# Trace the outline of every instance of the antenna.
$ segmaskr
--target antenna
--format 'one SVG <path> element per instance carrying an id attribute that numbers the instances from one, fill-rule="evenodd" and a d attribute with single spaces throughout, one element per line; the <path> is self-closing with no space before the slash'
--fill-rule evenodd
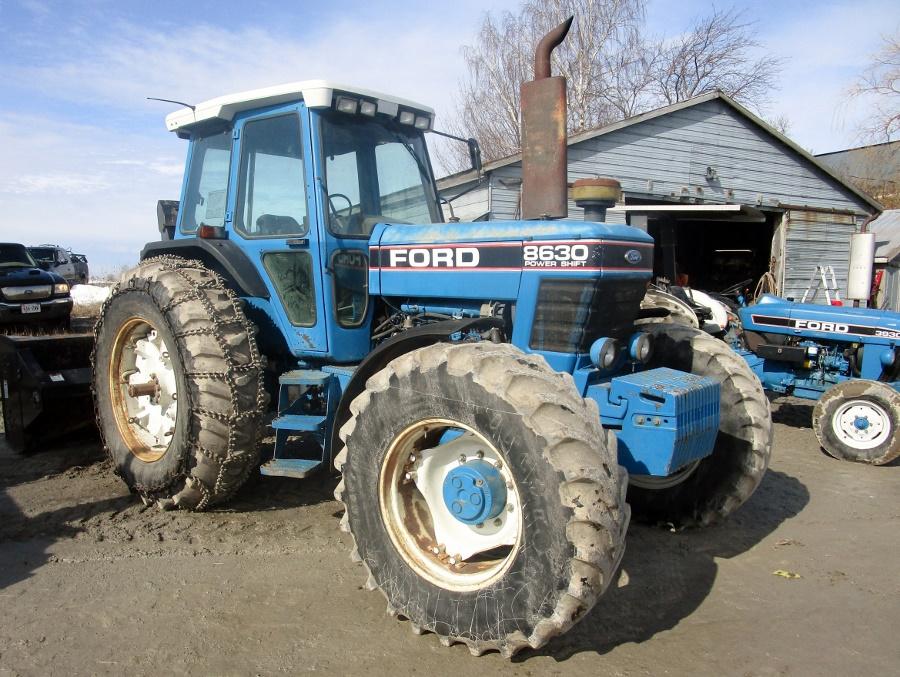
<path id="1" fill-rule="evenodd" d="M 184 106 L 191 109 L 193 112 L 197 106 L 180 101 L 162 98 L 152 97 L 145 97 L 149 100 L 172 103 Z"/>

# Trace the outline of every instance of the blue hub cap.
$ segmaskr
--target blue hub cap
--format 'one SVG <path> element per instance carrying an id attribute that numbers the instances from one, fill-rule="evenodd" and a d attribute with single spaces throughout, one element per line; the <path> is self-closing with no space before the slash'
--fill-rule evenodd
<path id="1" fill-rule="evenodd" d="M 490 463 L 480 459 L 469 461 L 453 469 L 446 475 L 443 485 L 443 498 L 446 506 L 451 515 L 461 522 L 474 525 L 496 517 L 505 509 L 507 493 L 505 482 L 499 471 Z"/>
<path id="2" fill-rule="evenodd" d="M 854 426 L 859 430 L 866 430 L 870 425 L 869 421 L 867 417 L 863 417 L 857 416 L 854 420 Z"/>

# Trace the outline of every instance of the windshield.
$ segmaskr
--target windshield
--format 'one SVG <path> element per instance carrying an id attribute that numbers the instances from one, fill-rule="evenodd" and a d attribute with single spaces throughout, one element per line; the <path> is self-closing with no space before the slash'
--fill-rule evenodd
<path id="1" fill-rule="evenodd" d="M 31 247 L 27 250 L 37 261 L 44 261 L 52 263 L 55 261 L 55 249 L 51 248 Z"/>
<path id="2" fill-rule="evenodd" d="M 35 267 L 36 263 L 25 247 L 19 244 L 0 244 L 0 267 Z"/>
<path id="3" fill-rule="evenodd" d="M 329 229 L 340 237 L 368 237 L 377 222 L 406 223 L 431 223 L 440 221 L 424 140 L 421 132 L 393 121 L 369 118 L 330 111 L 322 115 L 322 131 Z"/>

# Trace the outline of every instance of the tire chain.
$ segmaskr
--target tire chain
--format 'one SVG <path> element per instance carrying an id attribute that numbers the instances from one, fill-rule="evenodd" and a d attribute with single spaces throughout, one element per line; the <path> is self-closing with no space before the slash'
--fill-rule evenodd
<path id="1" fill-rule="evenodd" d="M 168 487 L 148 487 L 137 485 L 132 488 L 147 501 L 156 502 L 163 508 L 179 507 L 201 511 L 230 497 L 245 481 L 254 467 L 263 428 L 262 421 L 269 400 L 261 376 L 266 362 L 253 339 L 257 329 L 244 315 L 241 300 L 216 272 L 205 267 L 202 262 L 173 256 L 146 258 L 140 265 L 158 264 L 163 272 L 175 273 L 188 288 L 160 309 L 170 331 L 179 341 L 188 336 L 209 335 L 215 339 L 228 366 L 226 372 L 192 372 L 185 370 L 185 376 L 192 379 L 211 379 L 223 381 L 229 386 L 231 397 L 231 413 L 224 414 L 201 407 L 192 407 L 194 412 L 228 424 L 229 430 L 224 458 L 201 446 L 196 431 L 192 430 L 190 440 L 193 458 L 204 457 L 217 463 L 219 467 L 215 483 L 211 488 L 198 478 L 188 475 L 183 489 L 170 497 Z M 233 353 L 223 332 L 223 322 L 204 290 L 222 291 L 231 303 L 235 318 L 227 324 L 239 322 L 249 338 L 250 360 L 245 364 L 236 364 Z M 204 329 L 175 332 L 167 315 L 172 309 L 189 301 L 198 301 L 203 307 L 212 326 Z M 123 293 L 138 292 L 150 293 L 150 280 L 141 284 L 136 278 L 115 285 L 103 304 L 94 329 L 95 336 L 99 334 L 108 306 L 113 298 Z M 234 375 L 255 372 L 259 374 L 254 409 L 240 411 L 238 397 L 240 387 Z M 251 435 L 253 448 L 249 453 L 238 449 L 237 425 L 257 417 L 256 431 Z M 187 270 L 198 270 L 212 278 L 199 284 L 187 274 Z M 101 425 L 101 441 L 108 458 L 113 459 Z M 95 387 L 92 382 L 92 393 L 95 405 L 95 415 L 100 419 Z M 97 363 L 96 342 L 91 357 L 92 368 Z M 181 465 L 179 475 L 184 476 L 189 470 Z M 229 470 L 239 470 L 238 474 L 232 477 Z"/>

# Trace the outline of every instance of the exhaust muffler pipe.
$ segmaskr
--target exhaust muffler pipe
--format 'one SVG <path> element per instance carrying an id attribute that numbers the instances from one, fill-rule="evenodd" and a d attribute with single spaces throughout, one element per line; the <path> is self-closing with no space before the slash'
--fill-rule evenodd
<path id="1" fill-rule="evenodd" d="M 574 17 L 570 17 L 543 37 L 535 50 L 534 80 L 522 83 L 520 92 L 522 151 L 522 217 L 527 220 L 565 218 L 568 214 L 567 187 L 567 145 L 566 122 L 567 114 L 566 79 L 562 76 L 551 76 L 551 53 L 566 37 Z"/>

